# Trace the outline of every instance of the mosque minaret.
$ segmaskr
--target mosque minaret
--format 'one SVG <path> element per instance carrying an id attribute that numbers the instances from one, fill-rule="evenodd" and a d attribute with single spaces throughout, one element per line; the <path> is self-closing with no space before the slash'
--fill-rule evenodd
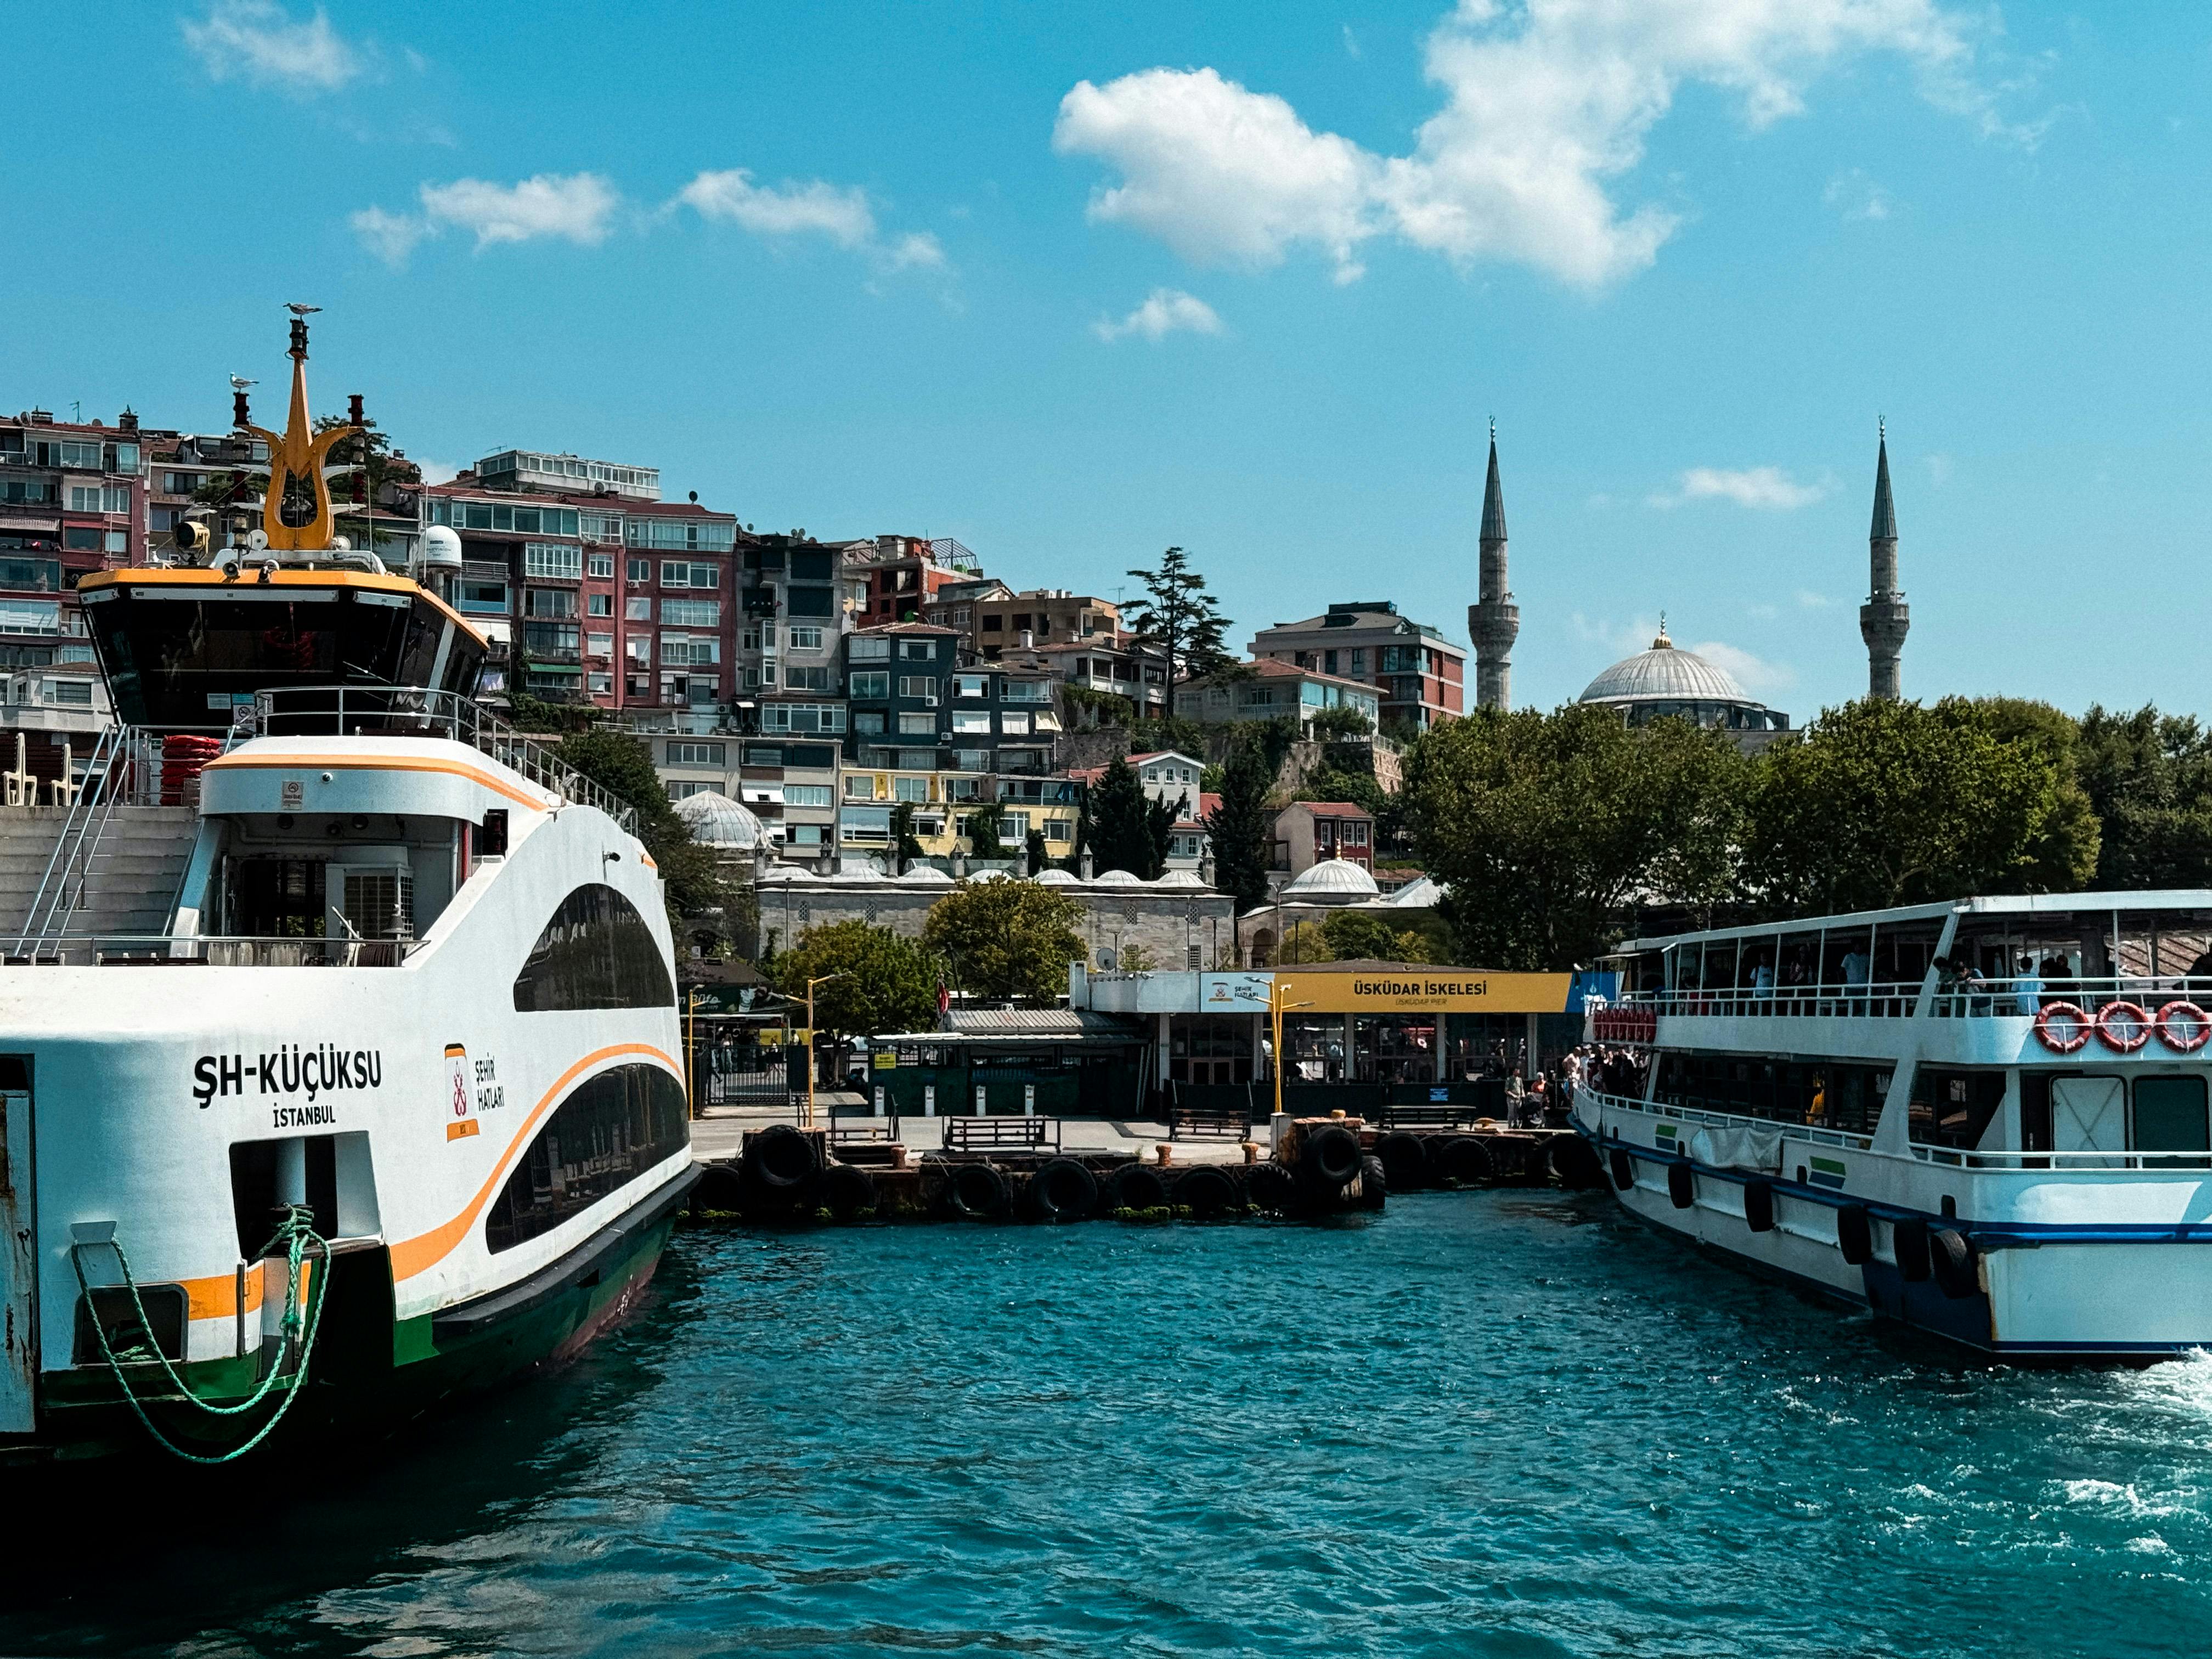
<path id="1" fill-rule="evenodd" d="M 1909 608 L 1899 584 L 1898 535 L 1886 449 L 1886 426 L 1878 426 L 1878 460 L 1870 536 L 1870 596 L 1860 609 L 1860 627 L 1869 659 L 1869 698 L 1895 702 L 1901 697 L 1900 653 L 1909 629 Z"/>
<path id="2" fill-rule="evenodd" d="M 1507 534 L 1503 507 L 1494 421 L 1491 427 L 1487 475 L 1480 532 L 1479 600 L 1468 609 L 1468 633 L 1477 657 L 1475 702 L 1476 707 L 1504 710 L 1510 707 L 1510 653 L 1518 632 L 1518 611 L 1509 586 Z"/>

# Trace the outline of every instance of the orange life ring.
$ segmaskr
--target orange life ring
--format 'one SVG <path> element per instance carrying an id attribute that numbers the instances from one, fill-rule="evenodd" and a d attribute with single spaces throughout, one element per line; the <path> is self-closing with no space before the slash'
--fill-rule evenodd
<path id="1" fill-rule="evenodd" d="M 2073 1054 L 2087 1045 L 2094 1024 L 2086 1012 L 2075 1004 L 2058 1000 L 2043 1006 L 2034 1018 L 2033 1030 L 2039 1040 L 2048 1048 L 2058 1054 Z"/>
<path id="2" fill-rule="evenodd" d="M 2212 1016 L 2195 1002 L 2179 998 L 2162 1005 L 2155 1017 L 2154 1026 L 2157 1036 L 2165 1045 L 2181 1053 L 2194 1053 L 2212 1039 Z"/>
<path id="3" fill-rule="evenodd" d="M 2132 1053 L 2144 1047 L 2153 1032 L 2153 1019 L 2148 1012 L 2137 1003 L 2120 1000 L 2105 1006 L 2097 1014 L 2094 1024 L 2096 1035 L 2106 1046 L 2118 1053 Z"/>

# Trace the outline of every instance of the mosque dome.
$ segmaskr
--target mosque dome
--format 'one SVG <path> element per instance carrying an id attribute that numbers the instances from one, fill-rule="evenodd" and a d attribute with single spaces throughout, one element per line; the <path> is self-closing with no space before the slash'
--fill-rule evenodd
<path id="1" fill-rule="evenodd" d="M 691 794 L 674 803 L 674 811 L 687 824 L 695 842 L 719 848 L 752 850 L 763 843 L 763 830 L 759 819 L 742 804 L 718 793 L 709 791 Z"/>
<path id="2" fill-rule="evenodd" d="M 1303 901 L 1313 902 L 1354 902 L 1376 897 L 1379 890 L 1372 876 L 1362 866 L 1346 859 L 1331 859 L 1320 861 L 1285 885 L 1278 897 L 1281 902 Z"/>
<path id="3" fill-rule="evenodd" d="M 1079 878 L 1064 869 L 1054 867 L 1048 867 L 1040 872 L 1033 879 L 1039 884 L 1055 887 L 1079 885 Z"/>
<path id="4" fill-rule="evenodd" d="M 1643 702 L 1658 700 L 1750 703 L 1752 700 L 1731 675 L 1694 653 L 1674 647 L 1662 627 L 1650 648 L 1613 665 L 1591 682 L 1577 700 L 1583 702 Z"/>

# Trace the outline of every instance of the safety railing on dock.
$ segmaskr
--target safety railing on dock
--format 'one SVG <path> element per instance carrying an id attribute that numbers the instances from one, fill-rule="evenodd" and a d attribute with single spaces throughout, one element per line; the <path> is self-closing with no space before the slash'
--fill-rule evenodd
<path id="1" fill-rule="evenodd" d="M 2136 1004 L 2153 1015 L 2174 1000 L 2212 1005 L 2212 979 L 2202 975 L 2154 975 L 2070 977 L 2026 975 L 2013 978 L 1947 984 L 1930 999 L 1932 1013 L 1938 1018 L 2033 1018 L 2046 1007 L 2065 1003 L 2092 1013 L 2117 1003 Z"/>
<path id="2" fill-rule="evenodd" d="M 1921 981 L 1858 984 L 1686 988 L 1629 993 L 1619 1000 L 1618 1008 L 1644 1010 L 1668 1017 L 1784 1018 L 1911 1018 L 1916 1014 L 1922 993 Z"/>
<path id="3" fill-rule="evenodd" d="M 1577 1091 L 1576 1109 L 1587 1121 L 1586 1103 L 1594 1100 L 1601 1109 L 1622 1109 L 1646 1113 L 1684 1123 L 1734 1128 L 1753 1127 L 1780 1131 L 1793 1139 L 1832 1145 L 1850 1151 L 1863 1152 L 1871 1149 L 1872 1135 L 1829 1128 L 1788 1118 L 1724 1113 L 1667 1103 L 1619 1097 L 1585 1088 Z"/>
<path id="4" fill-rule="evenodd" d="M 270 936 L 75 935 L 58 933 L 8 957 L 8 965 L 154 967 L 194 965 L 239 967 L 398 967 L 422 945 L 421 941 L 410 939 L 361 939 Z"/>

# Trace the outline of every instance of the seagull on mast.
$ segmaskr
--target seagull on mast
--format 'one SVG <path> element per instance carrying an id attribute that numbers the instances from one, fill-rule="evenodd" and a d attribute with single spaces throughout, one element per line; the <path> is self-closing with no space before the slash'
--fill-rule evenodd
<path id="1" fill-rule="evenodd" d="M 295 316 L 303 319 L 307 316 L 318 313 L 323 307 L 295 302 L 287 302 L 287 309 Z"/>

